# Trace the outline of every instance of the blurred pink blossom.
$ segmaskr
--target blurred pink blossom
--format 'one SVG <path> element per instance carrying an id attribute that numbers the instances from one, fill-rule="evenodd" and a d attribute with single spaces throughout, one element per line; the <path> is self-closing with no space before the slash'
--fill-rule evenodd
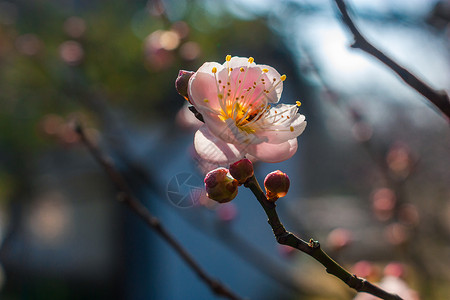
<path id="1" fill-rule="evenodd" d="M 33 34 L 25 34 L 20 36 L 16 38 L 15 44 L 17 49 L 20 53 L 25 55 L 32 56 L 37 54 L 43 49 L 44 45 L 40 38 L 37 35 Z"/>
<path id="2" fill-rule="evenodd" d="M 409 287 L 405 281 L 398 277 L 394 276 L 386 276 L 380 281 L 379 286 L 385 290 L 391 293 L 396 294 L 405 300 L 420 300 L 419 296 L 417 292 Z M 353 300 L 376 300 L 380 298 L 364 293 L 359 293 Z"/>
<path id="3" fill-rule="evenodd" d="M 71 17 L 70 17 L 64 22 L 63 27 L 64 31 L 72 38 L 78 38 L 82 37 L 86 30 L 86 24 L 85 20 L 79 17 L 73 16 Z"/>
<path id="4" fill-rule="evenodd" d="M 62 43 L 59 47 L 59 53 L 62 60 L 69 65 L 74 66 L 79 65 L 81 62 L 84 56 L 84 51 L 82 46 L 79 42 L 70 40 Z"/>
<path id="5" fill-rule="evenodd" d="M 218 219 L 225 222 L 229 222 L 233 220 L 237 217 L 237 210 L 236 206 L 232 203 L 224 203 L 226 204 L 220 205 L 218 206 L 216 210 L 217 215 Z"/>
<path id="6" fill-rule="evenodd" d="M 353 240 L 353 236 L 352 232 L 346 229 L 342 228 L 336 228 L 330 232 L 327 238 L 327 242 L 330 247 L 331 248 L 336 251 L 341 249 L 349 245 L 352 241 Z"/>
<path id="7" fill-rule="evenodd" d="M 176 124 L 182 128 L 188 130 L 198 130 L 203 124 L 202 122 L 198 120 L 195 116 L 189 109 L 187 103 L 178 111 L 178 112 L 175 119 Z"/>

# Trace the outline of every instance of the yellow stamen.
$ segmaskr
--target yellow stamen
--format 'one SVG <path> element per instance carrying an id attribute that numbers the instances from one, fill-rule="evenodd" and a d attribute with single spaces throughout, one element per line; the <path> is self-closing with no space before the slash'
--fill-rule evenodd
<path id="1" fill-rule="evenodd" d="M 254 62 L 254 58 L 252 57 L 251 56 L 248 60 L 249 63 L 253 63 Z"/>
<path id="2" fill-rule="evenodd" d="M 231 59 L 231 55 L 227 55 L 226 57 L 226 61 L 230 61 Z"/>
<path id="3" fill-rule="evenodd" d="M 240 72 L 244 72 L 245 70 L 242 66 L 240 69 Z"/>
<path id="4" fill-rule="evenodd" d="M 209 100 L 207 99 L 202 100 L 206 103 L 209 103 Z"/>
<path id="5" fill-rule="evenodd" d="M 296 101 L 296 105 L 299 107 L 300 107 L 302 103 L 300 101 Z"/>
<path id="6" fill-rule="evenodd" d="M 286 75 L 282 75 L 280 78 L 281 81 L 285 81 L 286 79 Z"/>
<path id="7" fill-rule="evenodd" d="M 267 69 L 262 69 L 263 72 L 266 73 L 270 70 Z"/>
<path id="8" fill-rule="evenodd" d="M 212 68 L 212 73 L 216 73 L 217 72 L 217 68 L 215 67 Z"/>
<path id="9" fill-rule="evenodd" d="M 290 131 L 293 132 L 294 131 L 294 127 L 292 126 L 290 126 Z"/>

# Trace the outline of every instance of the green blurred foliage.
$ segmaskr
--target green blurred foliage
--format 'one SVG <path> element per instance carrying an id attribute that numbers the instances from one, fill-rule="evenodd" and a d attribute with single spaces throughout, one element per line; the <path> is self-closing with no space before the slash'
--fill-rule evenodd
<path id="1" fill-rule="evenodd" d="M 27 160 L 37 151 L 53 145 L 55 140 L 67 145 L 75 141 L 65 123 L 74 118 L 79 118 L 89 126 L 99 127 L 95 103 L 99 101 L 129 116 L 132 122 L 149 124 L 153 122 L 170 121 L 183 102 L 174 89 L 174 82 L 179 69 L 196 69 L 206 60 L 222 61 L 229 50 L 235 55 L 256 55 L 245 51 L 249 48 L 261 53 L 269 37 L 267 28 L 263 21 L 241 21 L 226 13 L 212 13 L 200 2 L 190 2 L 180 14 L 185 20 L 171 20 L 157 8 L 159 2 L 95 1 L 86 2 L 32 1 L 0 2 L 3 11 L 0 16 L 0 150 L 3 154 L 0 163 L 0 168 L 16 175 L 23 174 Z M 161 34 L 166 34 L 166 45 L 160 46 Z"/>

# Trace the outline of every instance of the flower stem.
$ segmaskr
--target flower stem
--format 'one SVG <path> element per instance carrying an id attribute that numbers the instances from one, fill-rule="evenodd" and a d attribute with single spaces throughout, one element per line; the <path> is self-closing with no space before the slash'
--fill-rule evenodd
<path id="1" fill-rule="evenodd" d="M 312 239 L 307 242 L 299 238 L 286 230 L 280 220 L 276 210 L 276 204 L 272 202 L 268 201 L 255 176 L 250 177 L 244 185 L 244 186 L 250 189 L 263 208 L 268 218 L 268 222 L 272 228 L 273 232 L 278 243 L 292 247 L 301 251 L 309 255 L 325 266 L 327 273 L 331 274 L 339 278 L 351 288 L 355 289 L 358 292 L 365 292 L 386 300 L 402 300 L 402 298 L 397 295 L 389 293 L 378 287 L 366 280 L 350 273 L 331 258 L 321 249 L 319 242 Z"/>

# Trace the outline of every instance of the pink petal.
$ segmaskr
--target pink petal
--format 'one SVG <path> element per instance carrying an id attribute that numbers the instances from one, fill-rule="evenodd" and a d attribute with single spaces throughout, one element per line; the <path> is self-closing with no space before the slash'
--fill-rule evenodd
<path id="1" fill-rule="evenodd" d="M 213 162 L 219 165 L 227 165 L 232 162 L 234 162 L 242 158 L 246 154 L 242 150 L 232 144 L 228 144 L 211 134 L 206 125 L 203 125 L 196 133 L 194 139 L 194 146 L 197 153 L 201 159 L 209 162 Z"/>
<path id="2" fill-rule="evenodd" d="M 231 131 L 226 122 L 221 119 L 216 115 L 206 112 L 202 113 L 206 125 L 211 133 L 217 138 L 218 138 L 227 143 L 236 143 L 236 141 Z"/>
<path id="3" fill-rule="evenodd" d="M 249 145 L 245 150 L 251 155 L 260 160 L 267 162 L 274 163 L 283 161 L 288 159 L 293 156 L 296 152 L 298 147 L 297 139 L 295 138 L 280 144 L 274 144 L 264 143 L 253 145 Z"/>
<path id="4" fill-rule="evenodd" d="M 263 69 L 267 69 L 268 71 L 265 75 L 268 81 L 271 83 L 270 88 L 266 85 L 266 89 L 269 90 L 273 90 L 269 93 L 267 95 L 270 103 L 276 103 L 280 100 L 283 89 L 283 83 L 280 79 L 281 76 L 277 70 L 270 66 L 266 65 L 257 65 L 261 70 Z M 272 88 L 272 86 L 276 86 L 275 85 L 277 86 L 273 89 Z M 276 81 L 272 80 L 275 79 Z"/>
<path id="5" fill-rule="evenodd" d="M 269 103 L 277 103 L 280 99 L 283 88 L 283 82 L 280 82 L 281 75 L 272 67 L 267 65 L 258 65 L 254 63 L 249 64 L 248 58 L 240 57 L 232 57 L 228 63 L 228 67 L 232 68 L 234 70 L 231 75 L 232 78 L 231 83 L 235 82 L 237 78 L 240 71 L 239 70 L 241 67 L 248 71 L 244 85 L 244 88 L 248 88 L 252 86 L 256 82 L 260 85 L 263 81 L 260 79 L 264 79 L 265 85 L 266 90 L 271 90 L 271 92 L 266 94 Z M 268 72 L 263 74 L 263 76 L 259 76 L 263 73 L 262 69 L 267 69 Z M 280 83 L 272 90 L 273 85 L 278 82 Z M 223 65 L 225 69 L 227 66 L 226 61 Z M 259 95 L 259 92 L 264 89 L 257 90 Z M 243 76 L 239 78 L 242 80 Z M 275 78 L 275 82 L 272 80 Z M 254 96 L 257 96 L 256 92 Z"/>
<path id="6" fill-rule="evenodd" d="M 268 102 L 273 103 L 278 102 L 281 92 L 278 94 L 280 87 L 282 90 L 282 82 L 279 81 L 280 76 L 276 77 L 279 83 L 277 89 L 273 89 L 274 83 L 273 76 L 267 76 L 268 73 L 264 73 L 259 66 L 248 67 L 244 65 L 244 72 L 241 72 L 240 69 L 234 69 L 230 75 L 231 88 L 233 92 L 236 96 L 244 96 L 247 104 L 251 104 L 255 107 L 257 107 Z M 242 83 L 238 83 L 240 79 Z M 238 93 L 234 93 L 235 89 Z M 270 91 L 268 93 L 264 91 Z M 240 98 L 239 101 L 243 101 Z"/>
<path id="7" fill-rule="evenodd" d="M 188 94 L 190 100 L 193 104 L 199 111 L 211 109 L 215 110 L 220 111 L 220 107 L 219 100 L 217 96 L 217 86 L 215 78 L 211 68 L 216 67 L 219 72 L 222 68 L 221 64 L 215 63 L 206 63 L 189 79 Z"/>

